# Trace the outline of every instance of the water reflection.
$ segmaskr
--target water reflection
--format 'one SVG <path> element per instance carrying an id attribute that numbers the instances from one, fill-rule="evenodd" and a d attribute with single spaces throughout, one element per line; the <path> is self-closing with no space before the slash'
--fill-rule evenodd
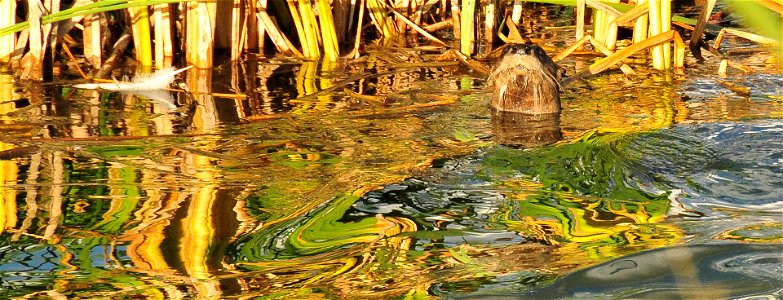
<path id="1" fill-rule="evenodd" d="M 495 112 L 492 116 L 492 129 L 495 141 L 500 144 L 511 146 L 516 146 L 528 148 L 536 147 L 550 144 L 560 140 L 563 138 L 560 126 L 560 114 L 551 114 L 533 115 L 509 112 Z"/>
<path id="2" fill-rule="evenodd" d="M 653 132 L 638 132 L 689 120 L 696 110 L 680 110 L 690 104 L 674 96 L 675 85 L 648 85 L 654 93 L 635 92 L 632 102 L 610 81 L 597 84 L 602 97 L 565 98 L 563 117 L 543 120 L 516 118 L 490 121 L 481 79 L 465 75 L 456 68 L 390 66 L 388 60 L 416 60 L 395 51 L 387 57 L 343 65 L 264 61 L 254 66 L 225 66 L 212 70 L 190 70 L 184 79 L 189 90 L 147 95 L 74 90 L 65 85 L 15 87 L 8 79 L 0 87 L 0 196 L 0 252 L 1 294 L 5 297 L 219 297 L 276 295 L 384 298 L 433 294 L 450 295 L 476 292 L 513 277 L 530 284 L 523 288 L 550 284 L 565 273 L 642 251 L 683 243 L 686 236 L 708 244 L 716 239 L 751 242 L 778 242 L 780 225 L 773 214 L 760 212 L 764 205 L 778 209 L 770 184 L 779 181 L 775 163 L 778 124 L 764 121 L 750 125 L 721 123 Z M 772 114 L 757 102 L 752 110 L 731 110 L 730 119 Z M 501 142 L 534 148 L 527 150 L 487 146 L 492 131 Z M 720 184 L 753 188 L 732 194 L 721 192 Z M 720 176 L 704 181 L 698 177 L 717 169 Z M 703 189 L 741 199 L 729 201 Z M 569 141 L 543 147 L 562 136 Z M 599 124 L 605 128 L 583 134 Z"/>
<path id="3" fill-rule="evenodd" d="M 780 255 L 783 250 L 783 246 L 776 244 L 721 244 L 719 245 L 696 245 L 662 248 L 620 258 L 569 274 L 559 279 L 549 286 L 499 297 L 498 293 L 477 297 L 482 299 L 507 298 L 534 299 L 571 298 L 632 298 L 651 299 L 698 298 L 721 299 L 744 297 L 755 297 L 760 298 L 775 297 L 782 292 L 783 280 L 780 275 L 783 271 L 783 260 Z"/>

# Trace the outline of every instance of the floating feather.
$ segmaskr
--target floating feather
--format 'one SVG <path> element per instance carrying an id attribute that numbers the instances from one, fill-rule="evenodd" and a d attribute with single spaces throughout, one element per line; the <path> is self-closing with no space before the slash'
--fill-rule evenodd
<path id="1" fill-rule="evenodd" d="M 191 68 L 193 66 L 189 66 L 181 69 L 167 68 L 161 69 L 151 74 L 140 74 L 136 76 L 129 82 L 124 82 L 116 81 L 113 83 L 91 83 L 74 85 L 75 88 L 84 89 L 100 89 L 112 91 L 131 92 L 148 91 L 161 90 L 169 87 L 174 80 L 176 75 Z"/>

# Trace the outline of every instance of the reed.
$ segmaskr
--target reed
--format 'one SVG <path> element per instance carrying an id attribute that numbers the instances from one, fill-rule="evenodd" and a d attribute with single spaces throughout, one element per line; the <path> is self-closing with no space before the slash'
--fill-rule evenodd
<path id="1" fill-rule="evenodd" d="M 140 66 L 150 68 L 153 64 L 151 35 L 150 26 L 149 11 L 147 6 L 129 8 L 128 10 L 131 21 L 131 26 L 135 49 L 136 58 Z M 145 2 L 145 0 L 135 0 L 141 2 Z"/>
<path id="2" fill-rule="evenodd" d="M 660 2 L 661 7 L 660 12 L 661 20 L 659 25 L 661 29 L 661 33 L 667 32 L 671 30 L 671 0 L 664 0 Z M 668 42 L 661 45 L 662 46 L 664 70 L 669 70 L 671 67 L 671 43 Z"/>
<path id="3" fill-rule="evenodd" d="M 481 55 L 486 57 L 492 52 L 493 48 L 493 44 L 495 36 L 495 25 L 497 22 L 496 0 L 487 0 L 483 3 L 484 13 L 484 25 L 483 40 L 482 44 L 483 48 Z"/>
<path id="4" fill-rule="evenodd" d="M 391 20 L 386 17 L 386 13 L 387 11 L 384 2 L 377 0 L 366 0 L 367 9 L 369 10 L 369 14 L 377 30 L 380 32 L 384 39 L 383 42 L 384 44 L 391 39 L 396 36 L 396 30 Z"/>
<path id="5" fill-rule="evenodd" d="M 648 20 L 649 18 L 647 14 L 638 17 L 634 23 L 633 38 L 633 43 L 638 43 L 642 41 L 647 38 L 648 30 Z M 639 7 L 648 7 L 645 9 L 649 10 L 648 0 L 638 0 L 636 5 Z"/>
<path id="6" fill-rule="evenodd" d="M 184 52 L 188 63 L 200 68 L 211 68 L 215 47 L 231 47 L 231 60 L 236 61 L 247 51 L 263 51 L 263 42 L 268 38 L 280 54 L 315 60 L 335 61 L 340 57 L 341 44 L 350 43 L 354 46 L 346 57 L 358 57 L 362 38 L 362 21 L 368 16 L 381 38 L 380 44 L 397 41 L 399 46 L 425 38 L 438 47 L 450 48 L 433 31 L 452 26 L 452 48 L 469 57 L 478 52 L 485 57 L 491 52 L 495 38 L 508 42 L 523 42 L 524 38 L 517 29 L 526 2 L 577 5 L 577 41 L 593 43 L 600 52 L 609 55 L 615 52 L 618 26 L 634 26 L 634 43 L 643 43 L 650 36 L 659 36 L 671 30 L 671 22 L 678 19 L 671 14 L 671 0 L 639 0 L 633 5 L 622 4 L 619 0 L 516 0 L 512 1 L 482 0 L 286 0 L 282 6 L 273 1 L 267 8 L 267 0 L 226 0 L 227 6 L 222 8 L 213 1 L 157 0 L 76 0 L 70 8 L 59 10 L 59 0 L 28 0 L 29 14 L 24 22 L 13 23 L 17 10 L 15 1 L 0 0 L 0 60 L 7 60 L 14 51 L 25 50 L 26 54 L 21 63 L 23 78 L 41 80 L 40 72 L 47 49 L 56 49 L 54 29 L 46 26 L 54 22 L 69 20 L 57 34 L 64 35 L 78 22 L 83 22 L 83 53 L 86 61 L 98 68 L 105 64 L 101 40 L 116 41 L 116 37 L 102 35 L 109 17 L 132 29 L 136 58 L 140 66 L 161 69 L 169 66 L 177 51 Z M 676 44 L 673 53 L 671 41 L 657 43 L 651 52 L 654 69 L 669 69 L 680 54 Z M 593 37 L 584 40 L 584 13 L 587 6 L 594 11 Z M 179 11 L 184 12 L 182 31 L 172 32 Z M 777 0 L 760 0 L 761 5 L 772 6 L 772 11 L 779 16 Z M 216 40 L 216 30 L 231 28 L 228 32 Z M 495 28 L 503 28 L 504 23 L 508 29 L 508 35 L 504 36 Z M 177 40 L 186 41 L 181 49 L 173 49 Z M 16 32 L 27 29 L 27 33 L 18 35 L 21 42 L 15 42 Z M 179 10 L 168 4 L 182 2 Z M 127 11 L 131 18 L 123 21 L 122 15 Z M 782 33 L 779 26 L 774 28 L 778 36 Z M 226 12 L 226 17 L 218 18 L 216 14 Z M 623 65 L 624 71 L 631 72 L 629 67 Z M 35 8 L 46 7 L 42 12 Z"/>
<path id="7" fill-rule="evenodd" d="M 186 54 L 187 62 L 198 68 L 206 69 L 212 67 L 216 14 L 216 3 L 212 2 L 188 2 L 186 6 Z"/>
<path id="8" fill-rule="evenodd" d="M 156 68 L 160 69 L 171 66 L 173 57 L 173 46 L 171 28 L 171 13 L 169 4 L 158 4 L 153 7 L 154 32 L 155 46 L 155 64 Z"/>
<path id="9" fill-rule="evenodd" d="M 329 0 L 316 0 L 318 9 L 320 14 L 319 17 L 319 21 L 321 32 L 321 39 L 323 43 L 324 58 L 329 61 L 336 61 L 339 56 L 339 45 L 335 28 L 335 23 L 331 11 Z"/>
<path id="10" fill-rule="evenodd" d="M 95 68 L 100 68 L 102 63 L 102 58 L 101 51 L 102 53 L 101 40 L 101 22 L 102 14 L 97 14 L 93 15 L 87 15 L 84 19 L 83 42 L 83 53 L 87 62 L 91 64 Z"/>
<path id="11" fill-rule="evenodd" d="M 467 56 L 472 55 L 475 44 L 475 22 L 476 0 L 463 0 L 461 14 L 461 26 L 460 51 Z"/>
<path id="12" fill-rule="evenodd" d="M 649 36 L 656 36 L 664 32 L 662 24 L 663 20 L 661 2 L 666 0 L 649 0 Z M 664 54 L 664 49 L 663 45 L 656 45 L 651 51 L 653 63 L 653 69 L 662 70 L 666 69 Z"/>
<path id="13" fill-rule="evenodd" d="M 309 0 L 298 0 L 298 5 L 299 13 L 301 17 L 302 26 L 304 33 L 305 40 L 301 41 L 303 49 L 305 46 L 310 51 L 305 54 L 305 58 L 316 59 L 320 58 L 321 54 L 319 43 L 320 31 L 314 14 L 312 5 Z"/>

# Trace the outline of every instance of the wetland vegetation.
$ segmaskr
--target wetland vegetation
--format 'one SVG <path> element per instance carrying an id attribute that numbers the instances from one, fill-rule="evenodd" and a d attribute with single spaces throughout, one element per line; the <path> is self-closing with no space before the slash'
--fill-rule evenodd
<path id="1" fill-rule="evenodd" d="M 599 1 L 297 1 L 0 1 L 3 8 L 0 38 L 14 37 L 0 52 L 9 67 L 0 77 L 0 290 L 2 298 L 217 298 L 264 299 L 356 298 L 411 299 L 466 298 L 726 298 L 783 296 L 783 191 L 783 78 L 780 66 L 780 1 L 757 1 L 748 8 L 728 2 L 715 2 Z M 486 78 L 505 44 L 532 41 L 547 50 L 573 80 L 561 89 L 562 111 L 556 116 L 494 116 L 487 107 L 493 94 Z M 172 88 L 117 91 L 74 86 L 174 67 L 195 66 L 166 80 Z M 764 25 L 745 23 L 748 9 L 767 20 Z"/>

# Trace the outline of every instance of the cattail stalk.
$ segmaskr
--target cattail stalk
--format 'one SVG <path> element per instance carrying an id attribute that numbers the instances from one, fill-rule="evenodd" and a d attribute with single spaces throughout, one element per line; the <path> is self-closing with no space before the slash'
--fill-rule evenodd
<path id="1" fill-rule="evenodd" d="M 231 33 L 231 50 L 230 59 L 232 62 L 238 60 L 242 52 L 243 30 L 244 27 L 240 25 L 243 23 L 242 4 L 242 0 L 233 0 L 232 6 Z"/>
<path id="2" fill-rule="evenodd" d="M 143 67 L 150 67 L 153 65 L 151 36 L 150 28 L 149 11 L 147 6 L 131 8 L 128 9 L 130 15 L 132 32 L 137 62 Z M 136 0 L 139 1 L 146 1 L 144 0 Z"/>
<path id="3" fill-rule="evenodd" d="M 661 3 L 661 12 L 660 10 L 661 18 L 661 33 L 671 30 L 671 0 L 662 0 Z M 667 43 L 662 44 L 664 65 L 664 69 L 669 70 L 671 67 L 671 43 L 667 42 Z"/>
<path id="4" fill-rule="evenodd" d="M 521 19 L 523 8 L 523 0 L 514 0 L 512 11 L 511 19 L 515 25 L 519 25 L 521 21 Z"/>
<path id="5" fill-rule="evenodd" d="M 384 42 L 388 40 L 395 36 L 395 32 L 392 26 L 386 18 L 386 8 L 383 2 L 379 0 L 366 0 L 366 4 L 369 11 L 370 16 L 376 27 L 384 38 Z"/>
<path id="6" fill-rule="evenodd" d="M 301 42 L 303 43 L 302 47 L 308 49 L 310 56 L 304 55 L 310 59 L 318 59 L 321 55 L 319 47 L 319 30 L 313 10 L 312 4 L 310 0 L 298 0 L 299 13 L 301 17 L 303 30 L 304 30 L 305 40 Z"/>
<path id="7" fill-rule="evenodd" d="M 19 77 L 23 79 L 38 80 L 38 81 L 43 80 L 43 63 L 46 35 L 44 34 L 45 30 L 41 23 L 42 9 L 43 6 L 40 0 L 28 0 L 28 11 L 29 33 L 29 49 L 23 58 L 22 64 L 23 68 Z"/>
<path id="8" fill-rule="evenodd" d="M 406 23 L 400 18 L 398 18 L 396 23 L 397 29 L 400 34 L 400 46 L 404 47 L 406 43 L 407 31 L 408 31 Z M 411 1 L 409 0 L 396 0 L 394 4 L 394 9 L 401 14 L 407 18 L 409 16 L 408 11 Z"/>
<path id="9" fill-rule="evenodd" d="M 585 0 L 577 0 L 576 5 L 576 35 L 575 37 L 577 41 L 581 40 L 584 36 L 585 32 L 585 15 L 586 9 Z"/>
<path id="10" fill-rule="evenodd" d="M 453 28 L 453 35 L 454 39 L 453 43 L 456 48 L 461 46 L 461 42 L 460 44 L 459 38 L 461 38 L 461 31 L 464 30 L 460 28 L 461 24 L 460 19 L 461 19 L 460 12 L 459 0 L 451 0 L 451 9 Z"/>
<path id="11" fill-rule="evenodd" d="M 210 68 L 212 65 L 214 41 L 214 26 L 216 18 L 216 3 L 212 2 L 188 2 L 186 15 L 187 19 L 186 46 L 186 58 L 189 63 L 199 68 Z"/>
<path id="12" fill-rule="evenodd" d="M 334 20 L 331 11 L 329 0 L 316 0 L 319 12 L 319 21 L 324 53 L 324 58 L 330 61 L 336 61 L 339 56 L 339 46 L 335 29 Z"/>
<path id="13" fill-rule="evenodd" d="M 593 9 L 593 36 L 595 40 L 601 43 L 605 43 L 606 39 L 605 24 L 606 14 L 604 11 L 597 9 Z"/>
<path id="14" fill-rule="evenodd" d="M 645 14 L 639 17 L 638 17 L 636 21 L 634 26 L 633 37 L 633 42 L 638 43 L 642 41 L 647 38 L 648 30 L 648 14 Z M 648 0 L 638 0 L 636 4 L 637 6 L 648 5 Z"/>
<path id="15" fill-rule="evenodd" d="M 173 54 L 173 45 L 171 29 L 171 12 L 168 4 L 161 4 L 153 6 L 154 31 L 155 41 L 155 62 L 156 68 L 160 69 L 172 66 Z"/>
<path id="16" fill-rule="evenodd" d="M 84 46 L 83 47 L 83 53 L 87 62 L 91 64 L 95 68 L 100 68 L 102 61 L 101 31 L 101 22 L 102 14 L 86 15 L 83 21 L 84 21 L 83 39 Z"/>
<path id="17" fill-rule="evenodd" d="M 490 54 L 493 48 L 493 43 L 495 34 L 496 12 L 496 0 L 487 0 L 484 6 L 485 11 L 484 34 L 484 46 L 482 54 L 485 56 Z"/>
<path id="18" fill-rule="evenodd" d="M 616 47 L 618 29 L 618 25 L 614 21 L 617 17 L 606 12 L 605 24 L 606 28 L 605 35 L 606 33 L 605 40 L 605 44 L 610 50 L 614 51 Z M 609 0 L 608 2 L 616 3 L 620 3 L 620 0 Z"/>
<path id="19" fill-rule="evenodd" d="M 471 56 L 475 45 L 475 22 L 474 22 L 476 7 L 476 0 L 463 0 L 462 4 L 461 17 L 461 29 L 460 48 L 461 52 L 467 56 Z"/>
<path id="20" fill-rule="evenodd" d="M 649 16 L 650 20 L 649 31 L 649 36 L 656 36 L 662 33 L 662 26 L 661 5 L 661 1 L 668 1 L 666 0 L 649 0 Z M 653 47 L 651 52 L 652 56 L 653 64 L 653 68 L 659 70 L 665 70 L 664 52 L 663 45 L 658 45 Z"/>

